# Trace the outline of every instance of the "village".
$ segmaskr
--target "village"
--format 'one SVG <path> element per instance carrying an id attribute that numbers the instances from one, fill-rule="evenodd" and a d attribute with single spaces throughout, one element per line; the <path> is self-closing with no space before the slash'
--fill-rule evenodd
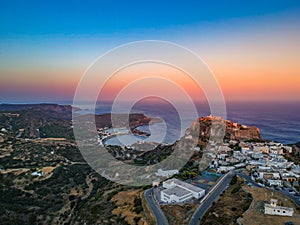
<path id="1" fill-rule="evenodd" d="M 243 142 L 231 141 L 219 147 L 217 155 L 210 165 L 210 169 L 214 169 L 222 173 L 237 169 L 245 168 L 248 171 L 250 171 L 251 179 L 259 184 L 259 185 L 272 187 L 280 189 L 284 186 L 287 187 L 299 188 L 300 166 L 285 158 L 285 153 L 292 153 L 292 147 L 284 145 L 280 143 L 270 142 Z"/>
<path id="2" fill-rule="evenodd" d="M 216 195 L 224 192 L 228 187 L 232 176 L 236 175 L 244 180 L 249 188 L 259 187 L 265 188 L 273 193 L 276 192 L 283 194 L 287 199 L 291 199 L 298 208 L 300 204 L 299 189 L 300 166 L 287 159 L 286 154 L 292 153 L 292 147 L 274 142 L 236 141 L 230 140 L 217 148 L 217 151 L 209 153 L 212 159 L 207 169 L 201 172 L 201 175 L 192 179 L 182 180 L 177 178 L 180 173 L 178 170 L 160 170 L 155 174 L 160 177 L 172 177 L 160 183 L 153 184 L 157 187 L 153 189 L 153 194 L 156 200 L 159 205 L 178 204 L 180 205 L 189 202 L 198 202 L 200 210 L 202 202 L 207 201 L 213 202 L 220 197 L 211 198 L 218 191 Z M 293 217 L 294 213 L 294 209 L 284 204 L 274 197 L 269 197 L 264 203 L 263 209 L 261 209 L 261 214 L 289 217 Z M 200 147 L 195 147 L 194 151 L 200 151 Z"/>

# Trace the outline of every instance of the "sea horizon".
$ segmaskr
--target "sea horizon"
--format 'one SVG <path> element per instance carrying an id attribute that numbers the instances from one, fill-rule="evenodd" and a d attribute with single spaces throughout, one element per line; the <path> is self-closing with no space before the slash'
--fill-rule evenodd
<path id="1" fill-rule="evenodd" d="M 284 144 L 292 144 L 300 141 L 300 130 L 296 128 L 300 126 L 300 106 L 299 101 L 280 101 L 276 102 L 256 101 L 226 101 L 226 119 L 249 126 L 255 126 L 259 128 L 262 139 L 280 142 Z M 141 113 L 151 117 L 161 117 L 167 120 L 168 127 L 171 128 L 171 134 L 176 137 L 166 137 L 170 140 L 178 139 L 178 128 L 179 124 L 178 115 L 176 118 L 176 109 L 164 101 L 157 101 L 155 103 L 148 104 L 142 101 L 134 106 L 131 112 Z M 86 113 L 93 113 L 100 114 L 111 113 L 112 101 L 104 101 L 98 102 L 95 110 L 88 101 L 82 103 L 88 107 L 80 109 Z M 50 104 L 73 105 L 73 101 L 69 100 L 64 101 L 29 101 L 1 102 L 1 104 Z M 198 117 L 204 117 L 211 114 L 208 103 L 204 101 L 199 102 L 194 102 L 198 112 Z M 190 122 L 198 118 L 190 118 L 187 112 L 184 127 L 188 128 Z M 124 100 L 121 104 L 128 104 Z M 159 108 L 152 106 L 159 105 Z M 170 117 L 173 113 L 174 117 Z"/>

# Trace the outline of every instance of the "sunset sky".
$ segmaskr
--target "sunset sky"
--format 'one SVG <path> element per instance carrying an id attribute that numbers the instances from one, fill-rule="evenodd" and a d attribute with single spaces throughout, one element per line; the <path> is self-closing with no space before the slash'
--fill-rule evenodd
<path id="1" fill-rule="evenodd" d="M 167 1 L 162 2 L 157 1 L 23 1 L 0 1 L 0 102 L 56 102 L 72 100 L 77 85 L 86 68 L 98 57 L 110 49 L 129 42 L 144 40 L 161 40 L 173 42 L 186 47 L 198 54 L 214 73 L 227 101 L 300 101 L 300 2 L 295 0 L 275 1 Z M 113 99 L 120 89 L 132 80 L 139 78 L 138 68 L 134 67 L 122 72 L 128 75 L 119 80 L 117 76 L 109 81 L 103 91 L 103 99 Z M 202 94 L 200 89 L 177 72 L 171 69 L 165 71 L 161 68 L 148 66 L 153 74 L 159 74 L 178 73 L 174 80 L 195 99 Z M 149 83 L 149 87 L 158 88 L 157 83 Z"/>

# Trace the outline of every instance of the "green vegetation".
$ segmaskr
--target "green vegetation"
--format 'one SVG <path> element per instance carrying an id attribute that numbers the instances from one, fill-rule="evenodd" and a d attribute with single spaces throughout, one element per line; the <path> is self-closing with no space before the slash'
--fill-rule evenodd
<path id="1" fill-rule="evenodd" d="M 234 175 L 230 183 L 230 185 L 233 185 L 237 183 L 238 177 L 235 175 Z"/>
<path id="2" fill-rule="evenodd" d="M 112 196 L 125 188 L 114 184 L 102 177 L 91 169 L 84 161 L 78 149 L 72 143 L 64 142 L 59 143 L 50 141 L 46 142 L 18 140 L 13 138 L 7 138 L 4 142 L 0 143 L 0 149 L 11 149 L 8 154 L 0 159 L 0 164 L 6 173 L 0 173 L 0 224 L 6 225 L 11 224 L 36 224 L 40 223 L 53 224 L 73 224 L 76 222 L 82 225 L 85 221 L 88 224 L 126 224 L 123 218 L 117 215 L 112 215 L 111 213 L 115 206 L 110 200 Z M 55 169 L 41 177 L 32 176 L 31 172 L 38 171 L 44 167 L 51 167 Z M 136 210 L 140 210 L 137 204 Z"/>
<path id="3" fill-rule="evenodd" d="M 71 140 L 71 139 L 74 140 L 74 137 L 72 129 L 69 127 L 58 124 L 52 124 L 50 125 L 46 125 L 40 128 L 39 129 L 41 138 L 65 138 Z"/>
<path id="4" fill-rule="evenodd" d="M 143 210 L 141 198 L 135 198 L 134 201 L 134 210 L 133 210 L 136 214 L 140 214 Z"/>

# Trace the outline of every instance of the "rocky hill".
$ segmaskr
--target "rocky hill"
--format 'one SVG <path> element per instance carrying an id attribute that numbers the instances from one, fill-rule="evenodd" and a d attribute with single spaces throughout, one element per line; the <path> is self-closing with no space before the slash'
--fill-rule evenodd
<path id="1" fill-rule="evenodd" d="M 206 146 L 209 140 L 216 140 L 221 139 L 225 131 L 225 135 L 223 140 L 235 140 L 239 141 L 254 140 L 260 140 L 260 133 L 258 128 L 253 126 L 249 126 L 243 125 L 233 122 L 229 120 L 225 120 L 220 117 L 210 116 L 205 117 L 201 117 L 195 122 L 194 126 L 198 125 L 200 126 L 199 145 L 202 146 Z M 214 124 L 213 131 L 211 128 L 213 123 Z"/>

